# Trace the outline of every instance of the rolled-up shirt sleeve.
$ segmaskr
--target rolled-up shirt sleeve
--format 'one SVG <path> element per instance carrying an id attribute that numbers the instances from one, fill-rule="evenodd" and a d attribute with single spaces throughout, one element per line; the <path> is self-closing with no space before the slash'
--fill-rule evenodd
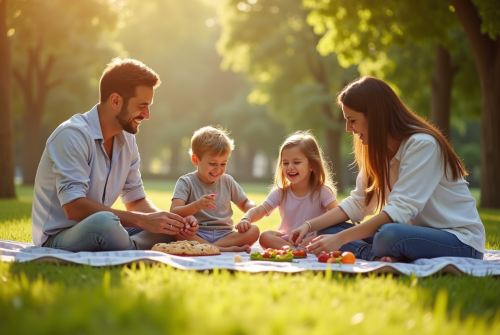
<path id="1" fill-rule="evenodd" d="M 365 174 L 363 170 L 361 170 L 358 175 L 356 181 L 356 188 L 351 192 L 349 197 L 345 198 L 339 205 L 339 206 L 346 214 L 352 222 L 361 222 L 366 216 L 374 214 L 376 205 L 376 196 L 373 197 L 368 207 L 365 204 L 365 200 L 366 196 L 365 192 L 366 186 L 366 179 Z"/>
<path id="2" fill-rule="evenodd" d="M 129 171 L 124 185 L 120 194 L 122 201 L 125 204 L 137 200 L 141 199 L 146 197 L 141 176 L 139 169 L 140 163 L 140 158 L 137 146 L 134 137 L 133 150 L 133 155 Z"/>
<path id="3" fill-rule="evenodd" d="M 402 157 L 399 171 L 399 177 L 392 190 L 388 198 L 387 204 L 382 210 L 386 212 L 395 223 L 400 223 L 407 224 L 421 212 L 438 185 L 443 176 L 444 172 L 443 166 L 444 162 L 439 145 L 431 140 L 423 139 L 407 143 L 408 147 Z"/>
<path id="4" fill-rule="evenodd" d="M 53 167 L 52 169 L 56 176 L 56 188 L 58 198 L 62 206 L 79 198 L 86 197 L 89 188 L 90 174 L 89 160 L 90 150 L 88 141 L 81 129 L 68 127 L 64 129 L 48 143 L 46 147 L 49 155 L 53 162 Z"/>

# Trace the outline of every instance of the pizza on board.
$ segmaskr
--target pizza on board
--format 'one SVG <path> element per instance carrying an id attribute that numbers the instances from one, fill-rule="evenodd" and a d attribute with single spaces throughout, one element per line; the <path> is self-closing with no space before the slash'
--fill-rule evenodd
<path id="1" fill-rule="evenodd" d="M 213 245 L 205 244 L 201 244 L 196 241 L 185 241 L 179 241 L 168 243 L 159 243 L 155 244 L 152 248 L 153 251 L 158 251 L 170 254 L 184 256 L 198 256 L 219 255 L 220 253 L 219 249 Z"/>

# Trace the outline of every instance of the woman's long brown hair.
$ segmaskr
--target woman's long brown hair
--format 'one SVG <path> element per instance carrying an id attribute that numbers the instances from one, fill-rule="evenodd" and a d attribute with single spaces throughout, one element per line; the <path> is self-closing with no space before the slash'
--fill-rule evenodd
<path id="1" fill-rule="evenodd" d="M 340 106 L 344 105 L 357 112 L 363 113 L 368 120 L 368 145 L 363 145 L 358 137 L 353 137 L 355 158 L 359 171 L 363 170 L 367 177 L 365 205 L 369 205 L 374 196 L 377 196 L 377 210 L 381 210 L 386 202 L 386 187 L 391 191 L 389 183 L 389 174 L 388 135 L 398 141 L 402 141 L 414 134 L 423 133 L 433 136 L 437 141 L 440 147 L 444 161 L 444 174 L 449 179 L 449 171 L 453 181 L 468 174 L 459 158 L 453 150 L 450 144 L 440 131 L 424 119 L 416 114 L 407 107 L 390 87 L 387 83 L 379 79 L 371 77 L 362 77 L 352 82 L 337 95 L 337 102 Z"/>

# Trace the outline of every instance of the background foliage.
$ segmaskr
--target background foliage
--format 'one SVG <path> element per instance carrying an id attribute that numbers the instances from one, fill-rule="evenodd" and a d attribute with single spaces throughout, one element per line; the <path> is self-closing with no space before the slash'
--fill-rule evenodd
<path id="1" fill-rule="evenodd" d="M 141 171 L 146 178 L 174 178 L 193 169 L 187 154 L 188 140 L 195 129 L 208 124 L 221 124 L 231 131 L 237 145 L 228 169 L 239 180 L 270 180 L 278 146 L 286 133 L 302 129 L 313 129 L 331 161 L 341 186 L 353 184 L 355 172 L 346 167 L 352 160 L 348 135 L 343 133 L 344 125 L 340 111 L 334 104 L 335 93 L 356 76 L 370 74 L 386 79 L 413 109 L 425 116 L 429 116 L 434 55 L 433 43 L 440 42 L 449 47 L 453 62 L 460 70 L 456 73 L 451 102 L 451 139 L 471 174 L 469 180 L 472 186 L 478 186 L 480 173 L 479 138 L 480 95 L 475 68 L 458 23 L 448 7 L 436 4 L 431 5 L 393 1 L 385 6 L 376 6 L 375 2 L 366 1 L 367 9 L 359 9 L 354 2 L 340 2 L 338 7 L 318 8 L 315 1 L 285 0 L 231 0 L 211 1 L 137 0 L 80 2 L 27 0 L 11 0 L 7 17 L 15 71 L 13 108 L 15 125 L 16 171 L 30 184 L 29 170 L 25 164 L 36 166 L 45 141 L 54 128 L 73 114 L 86 112 L 97 102 L 99 76 L 106 63 L 114 56 L 138 58 L 159 73 L 163 83 L 156 91 L 151 121 L 144 123 L 137 137 L 142 159 Z M 36 52 L 41 69 L 52 59 L 51 68 L 44 83 L 33 83 L 35 93 L 48 85 L 45 100 L 29 97 L 23 88 L 21 78 L 28 78 L 30 52 Z M 421 18 L 410 14 L 417 11 L 434 13 L 425 30 L 420 30 Z M 40 115 L 38 126 L 29 128 L 36 114 Z M 399 5 L 399 16 L 389 10 Z M 328 9 L 333 11 L 328 20 L 324 19 Z M 57 14 L 60 20 L 50 19 Z"/>

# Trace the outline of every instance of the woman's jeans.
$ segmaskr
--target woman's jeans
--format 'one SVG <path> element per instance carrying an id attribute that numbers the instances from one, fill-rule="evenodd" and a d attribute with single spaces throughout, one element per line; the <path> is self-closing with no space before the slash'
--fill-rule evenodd
<path id="1" fill-rule="evenodd" d="M 166 243 L 174 241 L 172 236 L 164 234 L 154 234 L 136 227 L 124 228 L 121 224 L 119 218 L 112 213 L 103 211 L 93 214 L 70 228 L 65 229 L 55 234 L 50 236 L 43 246 L 53 248 L 76 252 L 83 251 L 107 251 L 130 250 L 149 250 L 156 243 Z"/>
<path id="2" fill-rule="evenodd" d="M 430 258 L 451 256 L 452 257 L 466 257 L 478 259 L 482 259 L 484 254 L 463 243 L 454 235 L 446 231 L 432 228 L 393 223 L 383 225 L 372 238 L 371 237 L 347 243 L 340 248 L 341 251 L 351 251 L 357 258 L 371 261 L 376 257 L 390 256 L 400 261 L 409 262 L 422 258 Z M 335 234 L 344 230 L 354 227 L 354 224 L 346 222 L 318 231 L 318 235 Z"/>

